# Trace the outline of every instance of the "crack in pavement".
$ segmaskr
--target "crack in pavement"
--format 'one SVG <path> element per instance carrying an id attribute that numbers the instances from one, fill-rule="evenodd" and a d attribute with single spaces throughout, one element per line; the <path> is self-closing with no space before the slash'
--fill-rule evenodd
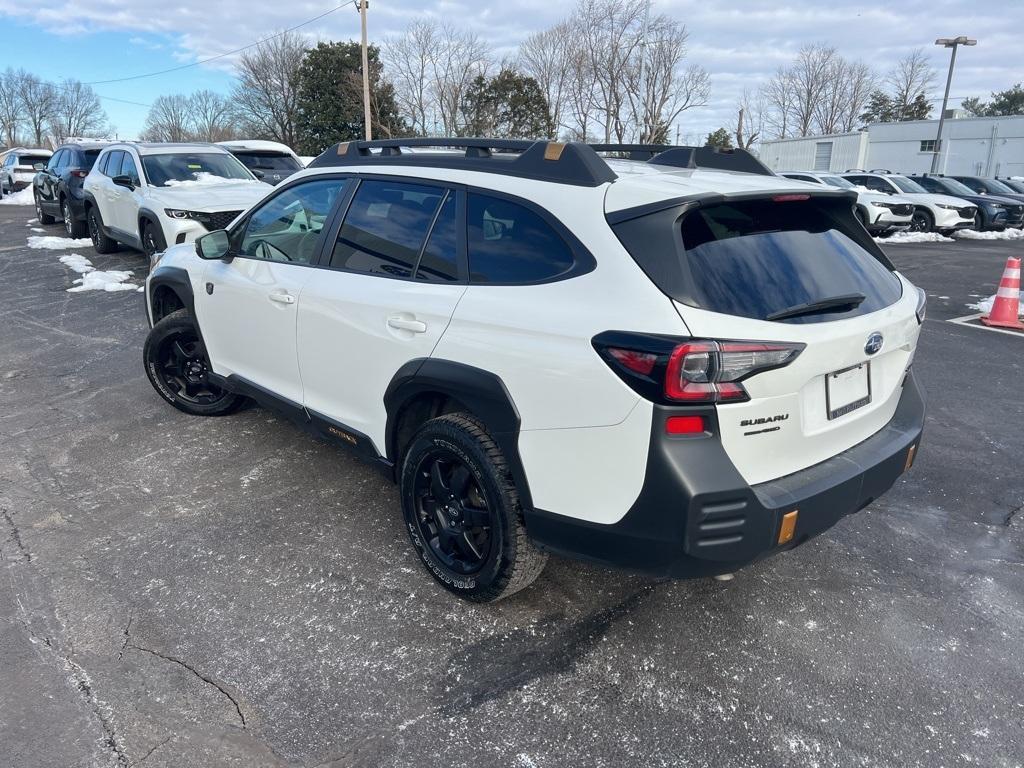
<path id="1" fill-rule="evenodd" d="M 9 512 L 6 508 L 0 508 L 0 514 L 7 523 L 11 532 L 9 540 L 13 541 L 24 562 L 32 562 L 32 555 L 22 541 L 19 529 Z"/>
<path id="2" fill-rule="evenodd" d="M 172 737 L 169 736 L 162 741 L 158 743 L 153 747 L 144 755 L 138 760 L 130 764 L 131 768 L 140 764 L 146 760 L 157 750 L 168 743 Z"/>
<path id="3" fill-rule="evenodd" d="M 230 700 L 236 710 L 243 730 L 247 727 L 246 718 L 237 699 L 223 684 L 201 673 L 189 664 L 179 658 L 150 649 L 127 643 L 125 647 L 141 652 L 149 654 L 157 658 L 179 665 L 207 684 L 212 686 Z"/>
<path id="4" fill-rule="evenodd" d="M 133 611 L 129 616 L 128 622 L 123 632 L 124 640 L 117 656 L 118 662 L 122 659 L 124 652 L 128 645 L 130 638 L 130 630 L 134 615 Z"/>

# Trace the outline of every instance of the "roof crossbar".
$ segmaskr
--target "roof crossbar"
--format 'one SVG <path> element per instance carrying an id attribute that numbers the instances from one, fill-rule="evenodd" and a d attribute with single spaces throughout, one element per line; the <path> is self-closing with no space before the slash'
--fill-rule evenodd
<path id="1" fill-rule="evenodd" d="M 499 173 L 544 181 L 594 187 L 614 180 L 618 177 L 605 162 L 586 144 L 504 139 L 460 138 L 404 138 L 383 140 L 342 142 L 324 152 L 311 163 L 309 167 L 340 167 L 356 165 L 377 165 L 426 166 Z M 462 155 L 452 152 L 409 152 L 405 150 L 418 148 L 463 149 Z"/>

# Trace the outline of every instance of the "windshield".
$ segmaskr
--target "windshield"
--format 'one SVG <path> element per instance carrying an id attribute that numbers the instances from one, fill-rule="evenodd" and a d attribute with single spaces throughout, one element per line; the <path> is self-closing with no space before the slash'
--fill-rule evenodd
<path id="1" fill-rule="evenodd" d="M 250 181 L 255 179 L 250 172 L 233 156 L 227 153 L 178 153 L 143 155 L 142 162 L 148 181 L 154 186 L 172 186 L 178 183 L 187 182 L 207 183 L 220 181 L 224 179 Z"/>
<path id="2" fill-rule="evenodd" d="M 1002 183 L 1009 187 L 1017 193 L 1021 193 L 1024 192 L 1024 182 L 1017 180 L 1003 180 Z"/>
<path id="3" fill-rule="evenodd" d="M 925 189 L 915 182 L 905 177 L 899 176 L 891 176 L 886 177 L 902 191 L 909 193 L 926 193 Z"/>
<path id="4" fill-rule="evenodd" d="M 820 176 L 821 180 L 826 184 L 832 186 L 847 189 L 855 188 L 855 185 L 843 178 L 836 176 Z"/>
<path id="5" fill-rule="evenodd" d="M 945 192 L 955 195 L 975 195 L 975 192 L 962 183 L 954 179 L 944 178 L 928 178 L 922 180 L 922 184 L 926 185 L 930 184 L 929 188 L 934 191 Z"/>
<path id="6" fill-rule="evenodd" d="M 248 169 L 279 171 L 299 171 L 302 167 L 292 156 L 280 153 L 264 152 L 241 152 L 237 151 L 233 153 Z"/>
<path id="7" fill-rule="evenodd" d="M 33 166 L 37 163 L 41 163 L 46 164 L 49 160 L 49 156 L 45 155 L 19 155 L 18 166 Z"/>
<path id="8" fill-rule="evenodd" d="M 1000 181 L 990 180 L 982 180 L 986 188 L 990 193 L 999 194 L 1003 193 L 1016 194 L 1015 191 Z"/>

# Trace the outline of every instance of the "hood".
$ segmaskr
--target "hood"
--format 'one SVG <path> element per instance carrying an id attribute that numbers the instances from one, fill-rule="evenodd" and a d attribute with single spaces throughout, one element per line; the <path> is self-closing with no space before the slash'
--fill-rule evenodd
<path id="1" fill-rule="evenodd" d="M 965 203 L 965 199 L 944 194 L 928 193 L 914 193 L 902 192 L 901 195 L 907 197 L 938 205 L 949 205 L 957 207 L 963 207 Z"/>
<path id="2" fill-rule="evenodd" d="M 863 187 L 857 187 L 858 201 L 864 203 L 880 202 L 900 204 L 913 204 L 912 200 L 901 195 L 889 195 L 872 191 L 863 191 Z"/>
<path id="3" fill-rule="evenodd" d="M 262 182 L 252 181 L 217 183 L 185 183 L 173 186 L 148 187 L 147 196 L 163 205 L 187 210 L 208 211 L 245 210 L 252 206 L 272 190 L 271 186 Z"/>
<path id="4" fill-rule="evenodd" d="M 1012 199 L 1004 195 L 993 195 L 964 194 L 960 195 L 956 195 L 957 198 L 980 206 L 986 203 L 993 203 L 1006 206 L 1021 206 L 1024 202 L 1024 196 L 1020 199 Z"/>

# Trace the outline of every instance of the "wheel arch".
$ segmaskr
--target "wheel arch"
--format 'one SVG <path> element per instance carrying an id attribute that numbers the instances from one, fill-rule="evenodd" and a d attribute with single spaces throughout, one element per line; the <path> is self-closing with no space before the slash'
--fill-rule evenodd
<path id="1" fill-rule="evenodd" d="M 521 419 L 513 400 L 501 378 L 492 372 L 452 361 L 429 358 L 420 358 L 406 363 L 396 373 L 383 395 L 387 414 L 385 457 L 394 464 L 395 478 L 399 475 L 402 455 L 413 434 L 427 420 L 446 413 L 467 412 L 479 419 L 501 449 L 507 462 L 524 507 L 531 508 L 532 504 L 528 483 L 518 449 L 518 441 Z"/>
<path id="2" fill-rule="evenodd" d="M 157 266 L 149 280 L 149 291 L 152 320 L 154 325 L 170 313 L 182 308 L 186 308 L 195 320 L 194 299 L 191 282 L 187 271 L 179 267 L 163 267 Z"/>

